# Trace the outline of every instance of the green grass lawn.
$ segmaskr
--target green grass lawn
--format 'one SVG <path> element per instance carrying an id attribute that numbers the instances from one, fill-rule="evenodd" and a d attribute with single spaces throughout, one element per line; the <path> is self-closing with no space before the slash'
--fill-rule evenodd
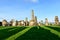
<path id="1" fill-rule="evenodd" d="M 0 31 L 0 38 L 1 40 L 9 37 L 17 33 L 18 32 L 23 30 L 24 29 L 26 28 L 24 27 L 14 27 L 12 28 L 8 28 L 1 30 Z"/>
<path id="2" fill-rule="evenodd" d="M 55 30 L 60 32 L 60 25 L 59 27 L 47 26 L 48 27 Z"/>
<path id="3" fill-rule="evenodd" d="M 53 27 L 47 26 L 35 27 L 2 27 L 1 25 L 0 30 L 0 40 L 60 40 L 60 27 Z"/>

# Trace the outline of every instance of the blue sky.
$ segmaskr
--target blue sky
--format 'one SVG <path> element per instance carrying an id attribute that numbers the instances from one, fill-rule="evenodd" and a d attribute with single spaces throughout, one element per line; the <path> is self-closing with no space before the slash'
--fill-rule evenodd
<path id="1" fill-rule="evenodd" d="M 24 20 L 26 16 L 27 18 L 28 16 L 29 21 L 31 18 L 31 10 L 33 9 L 36 16 L 37 16 L 38 20 L 38 21 L 43 20 L 45 20 L 45 18 L 48 18 L 49 21 L 54 21 L 54 17 L 57 16 L 58 16 L 60 20 L 60 0 L 0 0 L 0 21 L 3 19 L 5 19 L 9 21 L 9 20 L 13 19 L 20 20 Z"/>

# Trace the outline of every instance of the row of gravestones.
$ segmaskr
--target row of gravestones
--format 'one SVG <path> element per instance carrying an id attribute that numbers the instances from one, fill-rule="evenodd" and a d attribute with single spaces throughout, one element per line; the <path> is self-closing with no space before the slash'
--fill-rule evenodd
<path id="1" fill-rule="evenodd" d="M 0 26 L 28 26 L 29 23 L 28 22 L 23 20 L 19 21 L 13 21 L 8 23 L 6 20 L 2 20 L 4 21 L 0 22 Z"/>

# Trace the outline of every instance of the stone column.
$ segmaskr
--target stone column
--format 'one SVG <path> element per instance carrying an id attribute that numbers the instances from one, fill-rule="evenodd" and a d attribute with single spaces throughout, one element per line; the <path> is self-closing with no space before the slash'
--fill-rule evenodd
<path id="1" fill-rule="evenodd" d="M 48 26 L 48 20 L 49 19 L 45 18 L 45 25 Z"/>
<path id="2" fill-rule="evenodd" d="M 7 21 L 5 20 L 2 21 L 2 26 L 7 26 Z"/>
<path id="3" fill-rule="evenodd" d="M 59 25 L 59 20 L 58 16 L 55 16 L 55 25 Z"/>
<path id="4" fill-rule="evenodd" d="M 28 18 L 26 16 L 25 21 L 25 26 L 29 26 Z"/>
<path id="5" fill-rule="evenodd" d="M 34 15 L 34 10 L 32 10 L 31 20 L 34 20 L 35 16 Z"/>
<path id="6" fill-rule="evenodd" d="M 16 26 L 16 22 L 13 18 L 11 21 L 12 21 L 12 26 Z"/>
<path id="7" fill-rule="evenodd" d="M 43 25 L 43 20 L 40 21 L 41 25 Z"/>
<path id="8" fill-rule="evenodd" d="M 41 23 L 39 21 L 38 25 L 41 26 Z"/>
<path id="9" fill-rule="evenodd" d="M 34 21 L 35 19 L 35 24 L 37 27 L 37 17 L 36 15 Z"/>
<path id="10" fill-rule="evenodd" d="M 34 10 L 32 10 L 31 21 L 30 19 L 29 26 L 35 26 L 35 21 Z"/>

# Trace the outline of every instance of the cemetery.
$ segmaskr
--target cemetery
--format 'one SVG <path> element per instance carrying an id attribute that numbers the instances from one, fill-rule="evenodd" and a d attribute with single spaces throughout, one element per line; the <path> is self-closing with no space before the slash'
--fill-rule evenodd
<path id="1" fill-rule="evenodd" d="M 1 23 L 0 21 L 0 40 L 60 40 L 60 24 L 58 16 L 55 16 L 54 21 L 55 19 L 55 22 L 50 24 L 47 17 L 46 19 L 45 17 L 45 24 L 44 24 L 42 19 L 39 23 L 37 20 L 37 16 L 34 15 L 34 10 L 32 10 L 31 19 L 29 22 L 27 17 L 26 16 L 25 20 L 22 20 L 18 21 L 13 19 L 9 22 L 8 21 L 4 19 L 4 21 L 3 19 Z"/>

